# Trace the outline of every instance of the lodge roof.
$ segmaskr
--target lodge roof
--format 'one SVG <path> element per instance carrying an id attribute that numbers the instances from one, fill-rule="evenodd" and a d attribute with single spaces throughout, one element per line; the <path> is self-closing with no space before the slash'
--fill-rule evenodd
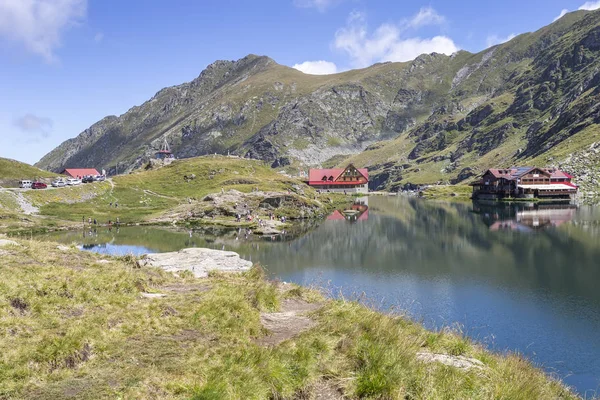
<path id="1" fill-rule="evenodd" d="M 316 184 L 324 182 L 323 177 L 326 177 L 329 184 L 335 184 L 338 182 L 334 182 L 340 177 L 340 175 L 350 167 L 354 166 L 351 164 L 344 168 L 322 169 L 309 169 L 309 183 L 314 183 Z M 360 174 L 364 176 L 368 182 L 368 170 L 365 168 L 356 168 Z M 340 182 L 337 184 L 348 184 L 353 182 Z"/>
<path id="2" fill-rule="evenodd" d="M 64 170 L 63 170 L 62 174 L 71 176 L 72 177 L 80 177 L 92 175 L 96 176 L 101 174 L 95 169 L 91 168 L 75 169 L 77 168 L 69 168 Z"/>
<path id="3" fill-rule="evenodd" d="M 489 172 L 496 178 L 503 178 L 509 180 L 513 180 L 521 177 L 527 174 L 536 169 L 549 176 L 552 178 L 559 179 L 561 178 L 572 179 L 571 175 L 560 170 L 556 168 L 548 168 L 530 167 L 524 166 L 526 167 L 514 167 L 503 169 L 490 169 L 485 173 Z"/>

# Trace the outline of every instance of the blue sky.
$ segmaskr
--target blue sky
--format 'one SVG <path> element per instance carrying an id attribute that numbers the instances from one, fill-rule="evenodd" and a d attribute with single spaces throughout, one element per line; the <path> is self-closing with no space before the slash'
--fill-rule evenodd
<path id="1" fill-rule="evenodd" d="M 266 0 L 262 1 L 206 0 L 0 0 L 0 156 L 33 163 L 66 139 L 74 137 L 104 116 L 121 114 L 150 98 L 161 88 L 192 80 L 209 64 L 218 59 L 238 59 L 250 53 L 269 56 L 281 64 L 293 66 L 310 73 L 328 73 L 366 66 L 378 61 L 406 61 L 421 53 L 435 51 L 449 54 L 459 49 L 475 52 L 508 39 L 517 34 L 535 30 L 552 22 L 563 10 L 592 9 L 600 8 L 600 1 L 568 0 L 510 0 L 487 2 L 476 0 L 447 1 L 377 0 Z"/>

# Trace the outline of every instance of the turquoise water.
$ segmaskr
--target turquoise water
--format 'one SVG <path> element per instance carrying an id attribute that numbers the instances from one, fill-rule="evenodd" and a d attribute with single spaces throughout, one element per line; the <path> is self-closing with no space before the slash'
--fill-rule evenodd
<path id="1" fill-rule="evenodd" d="M 304 284 L 316 284 L 327 288 L 334 295 L 355 296 L 385 311 L 404 312 L 433 329 L 452 325 L 495 351 L 519 351 L 577 389 L 581 394 L 594 394 L 600 385 L 600 211 L 594 208 L 559 205 L 517 205 L 453 204 L 429 202 L 399 197 L 370 197 L 367 208 L 359 207 L 350 215 L 337 214 L 316 226 L 305 226 L 303 232 L 268 238 L 246 237 L 244 231 L 224 230 L 183 231 L 144 227 L 136 227 L 97 231 L 56 233 L 47 236 L 62 242 L 85 244 L 86 249 L 111 254 L 175 251 L 185 247 L 207 247 L 238 251 L 242 257 L 263 264 L 274 278 Z"/>

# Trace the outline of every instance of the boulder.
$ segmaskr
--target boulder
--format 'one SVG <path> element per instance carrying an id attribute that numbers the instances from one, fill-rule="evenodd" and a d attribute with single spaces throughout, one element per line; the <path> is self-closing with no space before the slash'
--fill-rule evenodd
<path id="1" fill-rule="evenodd" d="M 139 263 L 140 266 L 152 266 L 164 269 L 165 271 L 174 272 L 187 270 L 193 272 L 196 277 L 207 277 L 210 271 L 233 272 L 241 272 L 249 270 L 252 266 L 252 262 L 240 258 L 238 253 L 230 251 L 223 251 L 204 248 L 188 248 L 177 252 L 147 254 Z"/>
<path id="2" fill-rule="evenodd" d="M 12 245 L 14 246 L 18 246 L 18 243 L 14 241 L 5 239 L 0 239 L 0 247 L 8 246 Z"/>

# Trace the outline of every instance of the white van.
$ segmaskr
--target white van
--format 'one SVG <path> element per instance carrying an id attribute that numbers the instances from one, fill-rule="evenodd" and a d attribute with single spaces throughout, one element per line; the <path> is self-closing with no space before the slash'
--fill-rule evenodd
<path id="1" fill-rule="evenodd" d="M 32 186 L 32 181 L 28 180 L 21 180 L 19 183 L 20 188 L 31 188 Z"/>

